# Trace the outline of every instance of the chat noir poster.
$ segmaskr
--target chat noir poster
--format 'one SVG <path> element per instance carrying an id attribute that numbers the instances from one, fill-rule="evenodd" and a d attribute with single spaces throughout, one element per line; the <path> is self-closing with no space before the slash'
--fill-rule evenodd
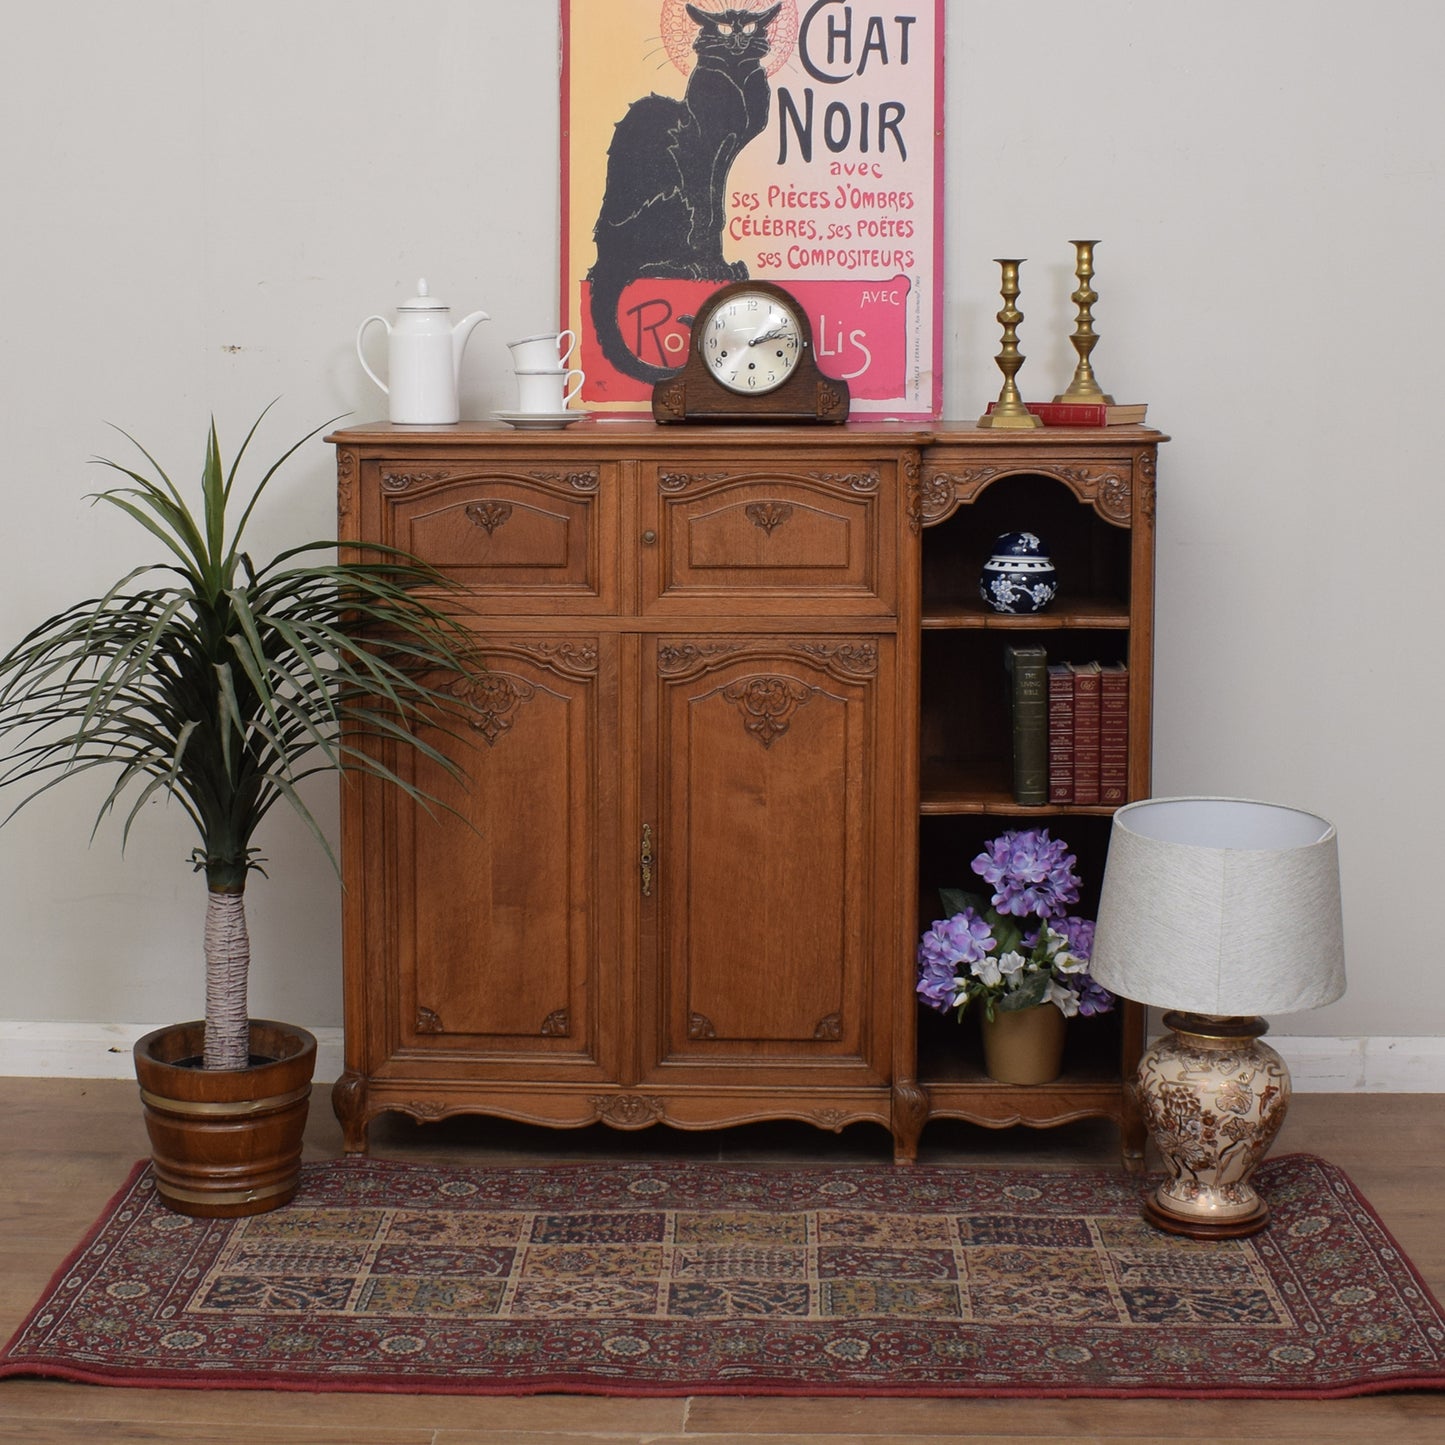
<path id="1" fill-rule="evenodd" d="M 810 315 L 820 369 L 849 383 L 853 414 L 918 418 L 938 415 L 941 395 L 943 0 L 735 0 L 729 5 L 666 0 L 562 0 L 562 282 L 564 323 L 578 334 L 586 406 L 599 411 L 646 411 L 654 385 L 685 362 L 690 322 L 711 292 L 733 280 L 766 280 L 787 288 Z"/>

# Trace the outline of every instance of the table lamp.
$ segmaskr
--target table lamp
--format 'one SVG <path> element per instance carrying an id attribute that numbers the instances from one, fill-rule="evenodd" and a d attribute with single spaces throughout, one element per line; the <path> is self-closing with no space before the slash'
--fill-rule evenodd
<path id="1" fill-rule="evenodd" d="M 1260 1014 L 1306 1010 L 1340 998 L 1345 984 L 1336 832 L 1330 822 L 1306 812 L 1262 802 L 1213 798 L 1162 798 L 1127 804 L 1114 814 L 1090 966 L 1092 977 L 1115 994 L 1166 1010 L 1163 1022 L 1172 1031 L 1149 1047 L 1139 1065 L 1138 1095 L 1145 1121 L 1169 1174 L 1145 1202 L 1145 1217 L 1158 1228 L 1198 1239 L 1253 1234 L 1268 1222 L 1268 1207 L 1248 1181 L 1283 1123 L 1291 1091 L 1287 1068 L 1277 1052 L 1258 1041 L 1269 1027 Z"/>

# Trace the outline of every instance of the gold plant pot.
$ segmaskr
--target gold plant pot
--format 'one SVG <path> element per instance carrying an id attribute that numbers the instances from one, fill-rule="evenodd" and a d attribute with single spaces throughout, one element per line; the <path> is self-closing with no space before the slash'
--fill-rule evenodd
<path id="1" fill-rule="evenodd" d="M 1030 1008 L 1009 1012 L 998 1010 L 992 1021 L 981 1011 L 980 1018 L 986 1072 L 991 1079 L 1004 1084 L 1023 1085 L 1049 1083 L 1060 1075 L 1065 1040 L 1066 1018 L 1053 1003 L 1043 1003 Z"/>

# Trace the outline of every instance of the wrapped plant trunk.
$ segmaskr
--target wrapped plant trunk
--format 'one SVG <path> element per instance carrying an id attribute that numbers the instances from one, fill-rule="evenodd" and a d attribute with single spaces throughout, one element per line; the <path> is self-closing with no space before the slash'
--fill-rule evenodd
<path id="1" fill-rule="evenodd" d="M 250 947 L 244 901 L 244 884 L 225 887 L 208 885 L 204 940 L 206 983 L 204 1067 L 208 1069 L 243 1069 L 249 1064 L 248 1011 L 248 976 L 250 964 Z"/>

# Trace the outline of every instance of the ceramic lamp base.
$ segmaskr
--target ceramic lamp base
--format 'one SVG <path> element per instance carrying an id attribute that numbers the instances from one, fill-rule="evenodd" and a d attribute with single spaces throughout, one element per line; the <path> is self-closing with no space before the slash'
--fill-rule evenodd
<path id="1" fill-rule="evenodd" d="M 1163 1017 L 1170 1034 L 1155 1042 L 1140 1062 L 1138 1086 L 1145 1121 L 1170 1175 L 1146 1201 L 1145 1219 L 1162 1230 L 1199 1239 L 1237 1237 L 1257 1232 L 1268 1223 L 1269 1209 L 1248 1180 L 1269 1149 L 1284 1120 L 1290 1096 L 1289 1074 L 1278 1053 L 1258 1040 L 1269 1026 L 1259 1018 L 1216 1018 L 1172 1012 Z"/>

